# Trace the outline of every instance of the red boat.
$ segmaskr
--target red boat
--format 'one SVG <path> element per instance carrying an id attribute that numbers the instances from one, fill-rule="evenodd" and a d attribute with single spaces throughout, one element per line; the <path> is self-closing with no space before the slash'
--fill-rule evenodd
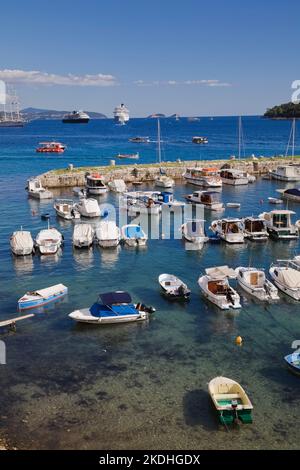
<path id="1" fill-rule="evenodd" d="M 40 141 L 39 146 L 36 150 L 36 152 L 41 153 L 62 153 L 65 151 L 66 147 L 64 144 L 57 142 L 41 142 Z"/>

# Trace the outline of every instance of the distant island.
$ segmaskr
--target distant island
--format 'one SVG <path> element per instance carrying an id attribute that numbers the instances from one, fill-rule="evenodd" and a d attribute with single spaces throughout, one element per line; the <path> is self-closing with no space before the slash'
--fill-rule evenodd
<path id="1" fill-rule="evenodd" d="M 287 103 L 286 103 L 269 108 L 267 110 L 264 114 L 264 117 L 276 119 L 283 119 L 300 118 L 300 102 L 299 104 L 295 104 L 291 102 Z"/>
<path id="2" fill-rule="evenodd" d="M 30 107 L 22 110 L 21 111 L 22 116 L 27 120 L 31 121 L 32 120 L 58 120 L 62 119 L 64 115 L 71 111 L 63 111 L 42 109 Z M 91 119 L 107 119 L 107 116 L 101 113 L 87 111 L 87 113 Z"/>

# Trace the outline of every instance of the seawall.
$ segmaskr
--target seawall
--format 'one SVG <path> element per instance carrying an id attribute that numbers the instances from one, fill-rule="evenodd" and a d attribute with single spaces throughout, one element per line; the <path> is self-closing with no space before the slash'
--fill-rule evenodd
<path id="1" fill-rule="evenodd" d="M 136 181 L 147 182 L 154 181 L 155 177 L 159 174 L 159 164 L 135 164 L 131 165 L 83 167 L 51 170 L 39 176 L 44 187 L 51 188 L 56 188 L 84 186 L 85 182 L 85 174 L 88 172 L 96 172 L 102 175 L 106 183 L 114 179 L 122 179 L 127 183 L 131 183 Z M 256 160 L 251 159 L 239 160 L 195 161 L 169 162 L 164 162 L 163 167 L 167 175 L 176 180 L 182 179 L 182 175 L 187 167 L 215 167 L 219 169 L 223 167 L 239 169 L 255 175 L 263 175 L 275 168 L 280 164 L 294 164 L 297 159 L 269 157 Z"/>

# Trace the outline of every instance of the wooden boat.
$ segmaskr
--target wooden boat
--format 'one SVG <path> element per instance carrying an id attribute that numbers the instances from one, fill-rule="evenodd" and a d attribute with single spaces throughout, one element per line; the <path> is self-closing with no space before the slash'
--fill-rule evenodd
<path id="1" fill-rule="evenodd" d="M 198 278 L 198 284 L 204 296 L 209 300 L 220 308 L 224 310 L 241 308 L 240 297 L 236 291 L 229 285 L 228 278 L 233 279 L 237 277 L 235 271 L 227 266 L 221 266 L 219 267 L 209 268 L 205 270 L 206 274 Z"/>
<path id="2" fill-rule="evenodd" d="M 267 279 L 263 270 L 252 267 L 239 267 L 235 269 L 237 276 L 237 280 L 239 284 L 246 292 L 260 300 L 264 301 L 277 300 L 279 299 L 278 292 L 277 288 Z"/>
<path id="3" fill-rule="evenodd" d="M 245 391 L 239 383 L 229 378 L 223 377 L 216 377 L 209 382 L 208 387 L 209 393 L 220 420 L 221 424 L 228 425 L 233 424 L 239 420 L 244 424 L 252 423 L 252 414 L 253 406 Z"/>
<path id="4" fill-rule="evenodd" d="M 299 351 L 295 351 L 295 352 L 284 357 L 284 359 L 290 370 L 294 373 L 298 375 L 300 375 L 300 353 Z"/>
<path id="5" fill-rule="evenodd" d="M 142 303 L 134 304 L 129 293 L 121 291 L 118 291 L 100 294 L 98 301 L 89 308 L 85 308 L 71 312 L 68 316 L 77 322 L 101 325 L 108 324 L 115 324 L 133 322 L 149 320 L 150 313 L 152 313 L 156 310 L 152 307 L 147 307 Z"/>
<path id="6" fill-rule="evenodd" d="M 269 273 L 272 279 L 275 284 L 281 291 L 285 293 L 291 297 L 295 300 L 300 301 L 300 273 L 299 269 L 293 261 L 289 260 L 277 260 L 277 262 L 272 264 L 269 270 Z"/>
<path id="7" fill-rule="evenodd" d="M 129 246 L 145 246 L 147 242 L 148 239 L 145 233 L 139 225 L 135 224 L 127 224 L 122 227 L 121 232 L 121 237 L 124 242 Z"/>
<path id="8" fill-rule="evenodd" d="M 14 255 L 19 256 L 29 255 L 33 253 L 34 249 L 34 245 L 32 237 L 30 232 L 28 231 L 23 231 L 21 227 L 21 231 L 14 231 L 10 238 L 10 243 L 11 249 L 14 254 Z"/>
<path id="9" fill-rule="evenodd" d="M 68 288 L 62 284 L 58 284 L 47 288 L 34 291 L 28 292 L 18 300 L 18 306 L 19 310 L 24 310 L 38 307 L 43 306 L 59 299 L 66 295 L 68 291 Z"/>
<path id="10" fill-rule="evenodd" d="M 161 274 L 158 279 L 158 281 L 164 293 L 169 297 L 173 299 L 182 299 L 187 300 L 189 297 L 191 292 L 188 288 L 186 284 L 182 282 L 179 278 L 173 275 L 169 274 Z"/>

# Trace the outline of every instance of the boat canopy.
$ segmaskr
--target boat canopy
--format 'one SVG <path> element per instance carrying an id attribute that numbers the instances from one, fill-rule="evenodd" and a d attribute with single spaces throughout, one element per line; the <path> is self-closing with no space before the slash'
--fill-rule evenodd
<path id="1" fill-rule="evenodd" d="M 12 242 L 16 250 L 17 249 L 21 249 L 29 247 L 33 247 L 33 242 L 31 234 L 29 231 L 17 231 L 19 232 L 14 232 L 12 238 Z"/>
<path id="2" fill-rule="evenodd" d="M 47 298 L 53 295 L 55 295 L 61 292 L 66 290 L 66 286 L 65 286 L 62 284 L 58 284 L 44 289 L 37 290 L 33 292 L 28 293 L 28 294 L 33 295 L 38 295 L 43 298 Z"/>
<path id="3" fill-rule="evenodd" d="M 208 275 L 213 279 L 219 279 L 230 278 L 234 279 L 237 275 L 235 271 L 231 268 L 230 268 L 226 265 L 222 266 L 210 268 L 207 268 L 205 271 L 207 275 Z"/>
<path id="4" fill-rule="evenodd" d="M 126 292 L 122 291 L 115 291 L 117 292 L 112 292 L 100 294 L 99 296 L 103 304 L 108 305 L 117 304 L 128 303 L 128 304 L 132 302 L 132 300 L 130 294 Z"/>
<path id="5" fill-rule="evenodd" d="M 276 270 L 277 272 L 277 277 L 280 282 L 290 288 L 300 288 L 300 271 L 297 270 L 292 268 L 285 268 L 287 269 L 280 270 Z"/>

